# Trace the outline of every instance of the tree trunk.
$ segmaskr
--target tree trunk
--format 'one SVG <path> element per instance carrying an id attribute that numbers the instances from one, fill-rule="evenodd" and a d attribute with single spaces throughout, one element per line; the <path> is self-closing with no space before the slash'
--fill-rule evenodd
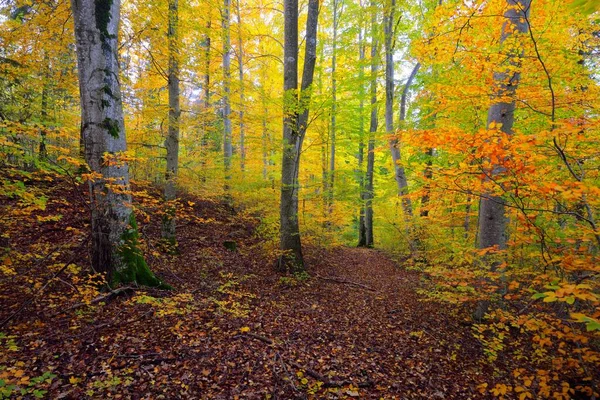
<path id="1" fill-rule="evenodd" d="M 240 133 L 240 168 L 243 173 L 245 170 L 246 148 L 245 145 L 245 132 L 244 115 L 245 103 L 244 82 L 243 59 L 242 34 L 241 27 L 241 21 L 240 0 L 237 0 L 236 4 L 238 24 L 238 45 L 237 52 L 240 89 L 239 121 Z"/>
<path id="2" fill-rule="evenodd" d="M 263 167 L 262 171 L 263 179 L 267 180 L 268 176 L 269 156 L 269 150 L 270 144 L 268 126 L 268 111 L 266 93 L 265 85 L 267 80 L 265 67 L 263 65 L 261 72 L 261 87 L 260 91 L 262 107 L 263 110 L 262 115 L 262 155 Z"/>
<path id="3" fill-rule="evenodd" d="M 361 17 L 361 24 L 359 28 L 359 114 L 359 134 L 358 157 L 358 169 L 357 173 L 358 177 L 360 199 L 358 229 L 358 247 L 366 247 L 366 241 L 365 208 L 365 176 L 363 168 L 364 160 L 364 124 L 365 126 L 364 115 L 365 89 L 364 90 L 365 80 L 365 69 L 364 65 L 365 55 L 365 45 L 363 35 L 363 21 Z"/>
<path id="4" fill-rule="evenodd" d="M 500 131 L 506 135 L 513 135 L 514 113 L 516 105 L 513 99 L 520 79 L 520 58 L 522 54 L 522 50 L 512 48 L 508 54 L 508 65 L 504 71 L 494 73 L 493 78 L 495 85 L 493 102 L 488 112 L 487 124 L 488 128 L 493 124 L 500 127 Z M 478 227 L 478 245 L 480 249 L 491 249 L 502 250 L 506 249 L 507 237 L 507 226 L 508 222 L 505 212 L 504 199 L 500 196 L 484 193 L 480 201 Z M 502 28 L 500 44 L 504 43 L 513 33 L 523 34 L 528 32 L 527 17 L 523 10 L 528 11 L 532 0 L 507 0 L 507 9 L 504 14 L 505 21 Z M 477 320 L 483 318 L 489 306 L 489 301 L 479 301 L 473 316 Z M 485 172 L 490 180 L 505 172 L 504 166 L 500 164 L 492 165 L 492 170 Z M 496 259 L 490 263 L 491 270 L 495 272 L 499 263 Z"/>
<path id="5" fill-rule="evenodd" d="M 389 136 L 394 134 L 393 113 L 394 91 L 394 73 L 393 54 L 394 32 L 395 9 L 396 7 L 395 0 L 390 0 L 384 22 L 385 36 L 385 56 L 386 106 L 385 112 L 386 132 Z M 402 205 L 405 216 L 405 220 L 409 222 L 412 216 L 412 205 L 410 199 L 405 196 L 408 191 L 408 185 L 405 171 L 401 163 L 401 155 L 398 140 L 394 138 L 389 141 L 395 173 L 395 178 L 398 188 L 398 192 L 402 199 Z"/>
<path id="6" fill-rule="evenodd" d="M 331 73 L 332 86 L 331 88 L 332 102 L 331 106 L 330 135 L 330 145 L 329 168 L 329 178 L 327 198 L 328 198 L 328 215 L 331 217 L 333 209 L 335 174 L 336 137 L 336 125 L 337 103 L 337 78 L 336 74 L 337 60 L 337 41 L 339 17 L 338 12 L 338 0 L 333 0 L 333 31 L 332 50 Z"/>
<path id="7" fill-rule="evenodd" d="M 304 63 L 301 88 L 299 98 L 297 92 L 298 80 L 298 0 L 284 0 L 284 114 L 282 170 L 282 178 L 280 212 L 280 249 L 282 253 L 277 261 L 277 269 L 281 272 L 300 271 L 305 269 L 302 253 L 298 217 L 298 182 L 300 157 L 302 144 L 307 127 L 310 97 L 316 59 L 317 26 L 319 6 L 319 0 L 309 0 L 306 33 L 305 59 Z"/>
<path id="8" fill-rule="evenodd" d="M 369 135 L 367 154 L 367 166 L 365 190 L 365 231 L 366 241 L 365 246 L 370 247 L 374 246 L 373 221 L 373 212 L 372 203 L 374 196 L 374 188 L 373 184 L 374 178 L 374 162 L 375 136 L 378 128 L 377 97 L 377 77 L 379 65 L 378 60 L 377 25 L 374 3 L 373 0 L 371 2 L 372 11 L 371 42 L 371 81 L 370 85 L 371 103 L 371 109 Z"/>
<path id="9" fill-rule="evenodd" d="M 495 72 L 493 78 L 496 86 L 494 96 L 496 100 L 489 108 L 487 122 L 487 126 L 493 125 L 500 126 L 500 131 L 507 135 L 512 135 L 512 128 L 514 121 L 515 101 L 513 100 L 520 78 L 519 66 L 521 53 L 509 54 L 509 68 L 500 72 Z M 479 248 L 483 249 L 495 247 L 501 251 L 506 248 L 507 234 L 506 230 L 507 222 L 503 197 L 490 194 L 485 194 L 482 198 L 480 204 L 479 233 Z M 529 10 L 530 0 L 507 0 L 508 7 L 504 15 L 506 20 L 503 26 L 500 43 L 504 43 L 513 33 L 528 33 L 528 27 L 522 10 Z M 502 174 L 505 170 L 501 164 L 493 165 L 491 171 L 487 171 L 490 180 L 496 176 Z"/>
<path id="10" fill-rule="evenodd" d="M 175 205 L 176 193 L 176 184 L 178 168 L 179 146 L 180 91 L 179 86 L 179 59 L 178 26 L 178 0 L 169 0 L 168 10 L 168 38 L 169 54 L 168 77 L 168 99 L 169 103 L 168 122 L 168 135 L 165 141 L 166 153 L 166 168 L 164 193 L 165 207 L 165 214 L 163 218 L 162 235 L 163 239 L 175 244 L 176 240 L 175 234 L 176 228 L 176 209 Z"/>
<path id="11" fill-rule="evenodd" d="M 85 158 L 90 168 L 99 177 L 89 181 L 92 225 L 92 266 L 96 272 L 105 273 L 109 282 L 114 283 L 134 281 L 140 284 L 155 286 L 163 285 L 149 270 L 139 249 L 137 227 L 132 209 L 127 162 L 122 157 L 126 149 L 126 142 L 119 77 L 119 66 L 117 58 L 118 32 L 120 13 L 120 0 L 107 1 L 93 0 L 73 0 L 71 5 L 74 20 L 77 54 L 81 107 L 82 134 Z"/>
<path id="12" fill-rule="evenodd" d="M 211 16 L 209 12 L 208 20 L 206 24 L 206 32 L 203 36 L 202 46 L 204 49 L 204 72 L 203 95 L 203 110 L 202 117 L 203 119 L 201 124 L 203 131 L 200 133 L 201 137 L 201 150 L 202 158 L 200 164 L 201 164 L 202 174 L 201 181 L 206 183 L 206 160 L 207 156 L 206 152 L 208 144 L 209 134 L 208 130 L 209 124 L 207 121 L 208 119 L 210 108 L 210 81 L 211 39 L 210 35 L 211 27 Z"/>
<path id="13" fill-rule="evenodd" d="M 225 183 L 224 187 L 227 193 L 229 188 L 229 182 L 231 178 L 232 138 L 231 110 L 230 99 L 230 84 L 231 78 L 230 67 L 231 62 L 230 27 L 230 0 L 224 0 L 222 15 L 223 43 L 222 68 L 223 68 L 223 94 L 222 98 L 223 104 L 223 110 L 224 142 L 223 146 L 224 154 L 224 171 Z"/>

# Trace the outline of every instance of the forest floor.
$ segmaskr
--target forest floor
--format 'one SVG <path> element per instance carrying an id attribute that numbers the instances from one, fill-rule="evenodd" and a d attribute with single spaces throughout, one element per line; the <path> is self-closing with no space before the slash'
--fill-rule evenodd
<path id="1" fill-rule="evenodd" d="M 25 177 L 7 171 L 3 179 L 24 179 L 26 192 L 47 197 L 45 210 L 23 206 L 23 197 L 1 198 L 0 220 L 5 229 L 2 247 L 11 248 L 1 257 L 0 291 L 0 398 L 20 395 L 53 398 L 110 398 L 295 399 L 312 398 L 457 399 L 482 398 L 476 386 L 490 377 L 491 369 L 484 365 L 480 344 L 474 339 L 467 314 L 451 306 L 430 301 L 416 293 L 423 279 L 418 273 L 407 270 L 380 251 L 371 249 L 306 247 L 305 251 L 309 274 L 287 277 L 276 274 L 259 233 L 259 218 L 232 211 L 221 204 L 184 195 L 178 226 L 179 254 L 172 256 L 160 250 L 160 219 L 153 211 L 158 206 L 159 192 L 148 186 L 136 186 L 134 195 L 147 259 L 154 272 L 175 288 L 170 291 L 134 287 L 115 296 L 98 292 L 89 277 L 86 197 L 85 186 L 57 176 L 35 173 Z M 226 249 L 224 242 L 236 242 L 236 250 Z"/>

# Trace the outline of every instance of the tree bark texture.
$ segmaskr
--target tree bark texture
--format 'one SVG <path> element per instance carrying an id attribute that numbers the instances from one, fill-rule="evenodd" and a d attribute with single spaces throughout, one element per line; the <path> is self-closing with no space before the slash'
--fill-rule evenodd
<path id="1" fill-rule="evenodd" d="M 98 272 L 105 273 L 110 282 L 136 281 L 141 284 L 157 286 L 162 284 L 149 270 L 137 247 L 137 226 L 132 212 L 128 165 L 121 157 L 126 150 L 126 142 L 119 77 L 119 66 L 117 56 L 120 1 L 82 0 L 72 0 L 71 4 L 74 21 L 78 68 L 81 108 L 81 136 L 84 146 L 84 155 L 91 171 L 97 175 L 89 181 L 92 227 L 92 267 Z"/>
<path id="2" fill-rule="evenodd" d="M 374 1 L 371 1 L 372 10 L 371 33 L 371 50 L 370 83 L 371 109 L 369 135 L 367 150 L 367 164 L 365 190 L 365 231 L 366 241 L 365 246 L 370 247 L 374 246 L 373 219 L 373 208 L 372 204 L 374 196 L 374 161 L 375 137 L 378 127 L 377 90 L 377 78 L 379 66 L 378 58 L 379 56 L 379 46 L 377 42 L 377 23 L 374 5 Z"/>
<path id="3" fill-rule="evenodd" d="M 513 99 L 520 80 L 520 74 L 519 69 L 521 53 L 508 54 L 508 64 L 505 70 L 494 73 L 493 79 L 495 84 L 494 102 L 488 111 L 487 126 L 501 124 L 500 131 L 507 135 L 512 135 L 512 129 L 514 121 L 515 102 Z M 496 247 L 500 250 L 506 249 L 507 235 L 507 221 L 503 197 L 487 193 L 483 196 L 480 203 L 479 218 L 479 249 Z M 523 11 L 528 11 L 532 0 L 507 0 L 508 8 L 504 14 L 505 22 L 503 26 L 500 41 L 502 45 L 512 34 L 524 34 L 529 31 Z M 498 164 L 493 166 L 491 170 L 487 171 L 488 179 L 492 180 L 504 172 L 504 167 Z"/>
<path id="4" fill-rule="evenodd" d="M 389 136 L 394 134 L 393 112 L 394 92 L 394 66 L 393 59 L 395 11 L 396 5 L 395 0 L 389 0 L 384 22 L 385 36 L 385 71 L 386 93 L 386 104 L 385 113 L 386 131 Z M 408 190 L 408 186 L 406 174 L 404 168 L 401 163 L 401 156 L 398 139 L 392 138 L 389 142 L 395 174 L 395 178 L 398 188 L 398 192 L 402 199 L 402 205 L 405 216 L 405 220 L 409 221 L 412 216 L 412 205 L 410 199 L 406 197 Z"/>
<path id="5" fill-rule="evenodd" d="M 242 27 L 240 4 L 241 0 L 237 0 L 236 5 L 238 24 L 238 38 L 237 49 L 238 69 L 240 88 L 239 122 L 240 136 L 240 168 L 243 173 L 245 170 L 246 150 L 245 143 L 245 125 L 244 118 L 245 102 L 243 56 Z"/>
<path id="6" fill-rule="evenodd" d="M 231 161 L 233 149 L 232 148 L 232 134 L 231 111 L 230 99 L 231 65 L 230 23 L 230 18 L 231 0 L 224 0 L 222 14 L 223 46 L 222 64 L 223 74 L 223 94 L 222 98 L 223 122 L 224 130 L 223 141 L 225 185 L 225 190 L 229 191 L 229 182 L 231 179 Z"/>
<path id="7" fill-rule="evenodd" d="M 299 170 L 301 149 L 307 127 L 311 88 L 316 60 L 317 27 L 319 7 L 318 0 L 309 0 L 306 34 L 305 60 L 303 69 L 301 90 L 298 95 L 298 0 L 284 0 L 284 7 L 284 117 L 283 140 L 282 175 L 280 211 L 280 249 L 282 253 L 277 261 L 277 269 L 281 272 L 291 272 L 304 270 L 304 263 L 302 253 L 299 228 L 298 211 Z"/>
<path id="8" fill-rule="evenodd" d="M 176 220 L 176 210 L 174 202 L 176 198 L 176 185 L 178 168 L 179 144 L 180 97 L 179 78 L 179 56 L 178 33 L 178 0 L 169 0 L 168 17 L 169 21 L 168 26 L 169 63 L 168 68 L 168 99 L 169 103 L 168 122 L 168 135 L 165 141 L 166 155 L 166 168 L 164 193 L 165 207 L 165 214 L 163 220 L 162 237 L 168 241 L 175 242 Z"/>

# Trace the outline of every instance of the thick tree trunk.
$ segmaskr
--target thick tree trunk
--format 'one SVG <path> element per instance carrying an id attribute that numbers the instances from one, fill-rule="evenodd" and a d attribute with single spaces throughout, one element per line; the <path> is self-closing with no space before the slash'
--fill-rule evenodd
<path id="1" fill-rule="evenodd" d="M 75 29 L 81 106 L 82 134 L 85 158 L 91 170 L 99 176 L 89 182 L 92 216 L 92 267 L 98 272 L 105 273 L 111 283 L 131 281 L 146 285 L 157 286 L 163 285 L 149 270 L 139 250 L 137 228 L 132 210 L 127 162 L 121 158 L 126 150 L 126 144 L 119 76 L 119 66 L 117 58 L 118 32 L 120 13 L 120 1 L 73 0 L 71 4 Z"/>
<path id="2" fill-rule="evenodd" d="M 176 198 L 176 184 L 178 168 L 179 146 L 180 91 L 179 86 L 179 56 L 178 33 L 178 0 L 169 0 L 169 6 L 168 17 L 169 21 L 168 32 L 169 57 L 168 76 L 168 99 L 169 103 L 168 122 L 168 135 L 165 141 L 166 153 L 166 168 L 164 193 L 165 207 L 165 214 L 163 218 L 162 235 L 163 238 L 174 244 L 176 240 L 175 234 L 176 228 L 176 208 L 174 202 Z"/>
<path id="3" fill-rule="evenodd" d="M 307 128 L 310 97 L 316 59 L 317 24 L 319 7 L 319 0 L 309 0 L 306 33 L 305 59 L 302 78 L 302 84 L 299 98 L 297 93 L 298 83 L 298 0 L 284 0 L 284 114 L 281 200 L 280 207 L 280 249 L 282 253 L 277 262 L 277 269 L 282 272 L 299 271 L 304 270 L 304 263 L 302 254 L 298 216 L 298 183 L 300 156 L 305 132 Z"/>
<path id="4" fill-rule="evenodd" d="M 385 64 L 386 98 L 385 120 L 386 124 L 386 132 L 389 136 L 394 134 L 393 112 L 394 92 L 394 74 L 393 51 L 395 10 L 396 6 L 395 0 L 390 0 L 388 4 L 388 9 L 386 14 L 384 23 L 385 35 Z M 412 205 L 410 199 L 406 197 L 408 190 L 408 186 L 406 174 L 404 168 L 401 163 L 401 156 L 398 139 L 393 138 L 389 142 L 395 173 L 395 178 L 398 188 L 398 192 L 402 199 L 402 205 L 406 221 L 409 222 L 412 216 Z"/>
<path id="5" fill-rule="evenodd" d="M 509 54 L 509 66 L 506 70 L 494 73 L 495 91 L 495 100 L 488 111 L 487 126 L 493 125 L 500 126 L 500 131 L 507 135 L 512 135 L 512 129 L 514 121 L 515 102 L 513 98 L 517 89 L 520 77 L 519 68 L 521 53 Z M 505 213 L 504 201 L 501 196 L 486 194 L 482 197 L 480 204 L 479 233 L 479 248 L 483 249 L 495 247 L 501 251 L 506 248 L 507 234 L 507 219 Z M 528 33 L 528 27 L 522 10 L 529 10 L 531 0 L 507 0 L 508 8 L 504 15 L 506 21 L 503 26 L 500 42 L 504 43 L 513 33 Z M 491 179 L 504 172 L 504 167 L 500 164 L 496 164 L 487 173 Z"/>
<path id="6" fill-rule="evenodd" d="M 224 162 L 225 190 L 229 191 L 229 182 L 231 179 L 231 161 L 233 149 L 232 148 L 232 133 L 230 95 L 231 67 L 230 22 L 230 16 L 231 0 L 224 0 L 222 15 L 223 43 L 222 68 L 223 68 L 223 94 L 222 98 L 223 104 L 223 121 L 224 131 L 223 140 Z"/>
<path id="7" fill-rule="evenodd" d="M 493 78 L 495 85 L 493 102 L 488 112 L 487 124 L 488 128 L 493 124 L 500 127 L 500 131 L 506 135 L 513 135 L 514 112 L 517 105 L 513 99 L 520 80 L 520 59 L 523 50 L 515 49 L 510 49 L 508 55 L 508 65 L 505 70 L 494 73 Z M 506 249 L 507 239 L 507 229 L 508 220 L 505 214 L 504 199 L 500 196 L 489 193 L 484 193 L 480 201 L 478 228 L 478 244 L 480 249 L 491 249 L 502 250 Z M 507 9 L 504 14 L 505 22 L 502 28 L 500 43 L 504 43 L 513 33 L 522 34 L 529 32 L 525 13 L 529 10 L 531 0 L 507 0 Z M 485 314 L 489 306 L 489 301 L 479 301 L 473 316 L 479 321 Z M 490 180 L 505 172 L 505 168 L 500 163 L 492 166 L 491 170 L 486 172 Z M 491 270 L 495 272 L 499 263 L 496 259 L 490 263 Z"/>
<path id="8" fill-rule="evenodd" d="M 239 123 L 240 133 L 240 168 L 243 173 L 245 170 L 246 151 L 245 142 L 245 126 L 244 117 L 245 103 L 244 80 L 243 59 L 243 55 L 241 21 L 240 0 L 237 0 L 236 6 L 238 23 L 238 46 L 237 50 L 238 68 L 240 87 Z"/>
<path id="9" fill-rule="evenodd" d="M 300 270 L 304 268 L 298 220 L 298 184 L 295 179 L 297 166 L 296 161 L 298 157 L 297 150 L 297 113 L 298 101 L 297 97 L 298 79 L 298 0 L 284 0 L 284 106 L 283 139 L 282 172 L 280 211 L 280 249 L 283 253 L 279 256 L 277 268 L 281 272 Z"/>

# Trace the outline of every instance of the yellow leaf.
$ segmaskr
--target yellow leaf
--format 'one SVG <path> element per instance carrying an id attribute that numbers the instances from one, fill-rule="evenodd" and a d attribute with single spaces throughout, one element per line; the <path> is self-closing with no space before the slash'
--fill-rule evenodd
<path id="1" fill-rule="evenodd" d="M 248 326 L 240 328 L 240 332 L 245 333 L 250 331 L 250 327 L 246 327 Z"/>

